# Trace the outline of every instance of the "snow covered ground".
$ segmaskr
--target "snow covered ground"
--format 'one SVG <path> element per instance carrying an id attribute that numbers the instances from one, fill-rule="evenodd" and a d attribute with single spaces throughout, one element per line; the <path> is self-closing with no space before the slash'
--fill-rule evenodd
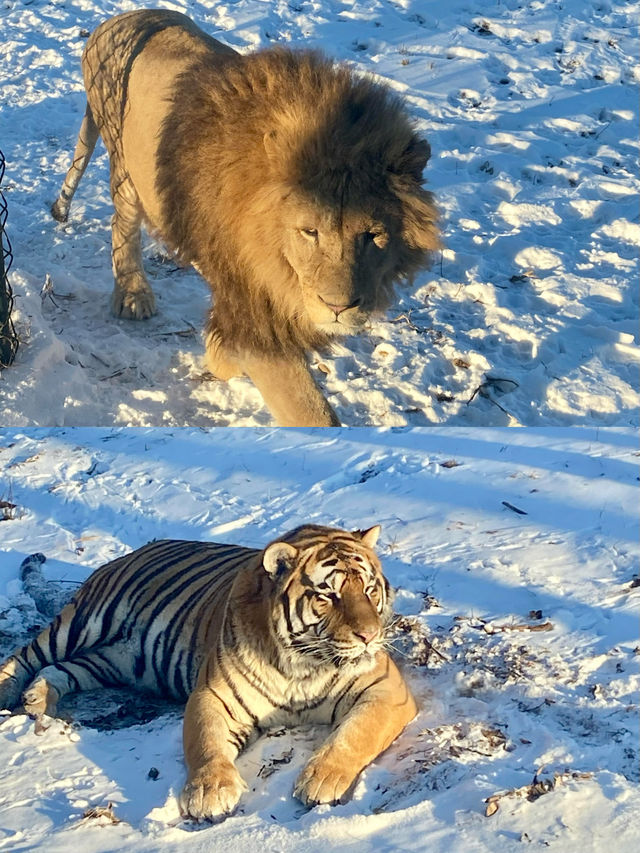
<path id="1" fill-rule="evenodd" d="M 239 762 L 249 788 L 238 813 L 219 825 L 195 827 L 179 820 L 175 797 L 183 782 L 179 708 L 160 708 L 151 720 L 128 726 L 133 713 L 147 710 L 145 700 L 122 699 L 116 692 L 92 694 L 70 705 L 75 724 L 57 721 L 41 736 L 24 716 L 6 717 L 0 724 L 0 850 L 37 851 L 246 851 L 411 851 L 487 853 L 547 848 L 570 853 L 635 850 L 640 831 L 638 780 L 638 537 L 637 504 L 639 451 L 632 429 L 483 430 L 451 427 L 407 430 L 203 430 L 93 429 L 3 430 L 0 434 L 0 485 L 6 519 L 0 522 L 0 641 L 3 654 L 43 621 L 17 580 L 20 561 L 35 550 L 46 554 L 45 575 L 68 590 L 98 565 L 154 537 L 200 538 L 259 546 L 306 519 L 349 527 L 382 523 L 381 554 L 399 612 L 398 655 L 423 710 L 403 736 L 361 776 L 351 803 L 306 811 L 291 798 L 292 783 L 320 733 L 303 729 L 262 738 Z M 82 817 L 90 810 L 109 810 L 114 817 Z"/>
<path id="2" fill-rule="evenodd" d="M 402 292 L 397 307 L 371 325 L 370 334 L 343 340 L 330 353 L 312 356 L 314 369 L 343 422 L 350 425 L 629 425 L 638 424 L 638 337 L 637 256 L 638 242 L 637 81 L 638 3 L 619 0 L 214 0 L 182 0 L 162 4 L 188 13 L 211 33 L 243 52 L 274 43 L 314 46 L 381 77 L 403 95 L 434 150 L 426 175 L 441 207 L 446 248 L 433 267 Z M 16 363 L 0 379 L 2 425 L 268 425 L 270 418 L 249 380 L 235 379 L 228 386 L 203 375 L 201 329 L 208 302 L 208 289 L 194 271 L 177 269 L 158 244 L 147 238 L 144 258 L 159 304 L 160 314 L 149 322 L 116 321 L 107 313 L 111 288 L 108 165 L 102 146 L 83 181 L 68 224 L 58 226 L 47 212 L 66 171 L 84 107 L 79 60 L 88 32 L 108 15 L 144 5 L 123 0 L 2 0 L 0 19 L 0 145 L 8 159 L 4 190 L 9 204 L 9 233 L 15 253 L 12 281 L 16 296 L 16 322 L 23 342 Z M 40 298 L 47 275 L 54 288 Z"/>

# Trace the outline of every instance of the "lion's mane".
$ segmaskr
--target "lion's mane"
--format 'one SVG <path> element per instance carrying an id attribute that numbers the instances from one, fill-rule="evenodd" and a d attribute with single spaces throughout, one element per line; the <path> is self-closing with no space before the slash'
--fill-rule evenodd
<path id="1" fill-rule="evenodd" d="M 155 184 L 161 201 L 164 239 L 183 261 L 194 264 L 214 289 L 215 303 L 210 324 L 227 346 L 263 352 L 284 352 L 322 346 L 327 338 L 306 317 L 297 280 L 282 251 L 282 230 L 278 213 L 282 199 L 292 192 L 302 193 L 309 202 L 346 210 L 373 198 L 378 206 L 399 222 L 398 234 L 389 248 L 393 253 L 391 272 L 375 283 L 374 310 L 384 310 L 391 300 L 394 283 L 415 273 L 438 245 L 437 218 L 431 194 L 422 187 L 422 170 L 430 154 L 428 143 L 417 134 L 400 99 L 385 86 L 334 63 L 318 52 L 272 48 L 247 56 L 231 55 L 198 60 L 179 78 L 171 106 L 163 124 Z"/>

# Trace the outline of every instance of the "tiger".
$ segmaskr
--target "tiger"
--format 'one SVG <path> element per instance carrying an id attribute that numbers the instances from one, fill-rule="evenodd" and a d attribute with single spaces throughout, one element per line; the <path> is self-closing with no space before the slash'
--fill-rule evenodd
<path id="1" fill-rule="evenodd" d="M 25 712 L 35 718 L 55 716 L 57 703 L 67 693 L 109 686 L 129 686 L 185 702 L 183 741 L 187 778 L 177 802 L 183 817 L 197 821 L 219 821 L 234 811 L 246 786 L 234 763 L 239 753 L 269 728 L 314 723 L 330 725 L 329 736 L 312 755 L 298 777 L 292 794 L 307 807 L 347 801 L 362 770 L 396 739 L 417 712 L 416 702 L 402 674 L 386 651 L 392 594 L 375 551 L 381 525 L 356 531 L 305 523 L 260 549 L 228 544 L 170 539 L 154 541 L 95 570 L 48 627 L 0 666 L 0 708 L 17 709 L 21 701 Z M 45 557 L 35 554 L 26 570 Z"/>

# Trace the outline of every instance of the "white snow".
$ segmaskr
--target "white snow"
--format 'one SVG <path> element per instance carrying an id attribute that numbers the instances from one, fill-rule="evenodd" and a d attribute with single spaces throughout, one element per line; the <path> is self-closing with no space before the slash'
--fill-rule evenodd
<path id="1" fill-rule="evenodd" d="M 336 343 L 328 354 L 312 354 L 313 370 L 343 422 L 349 425 L 636 425 L 638 408 L 638 314 L 637 3 L 618 0 L 283 0 L 180 0 L 163 4 L 186 12 L 208 31 L 243 52 L 274 43 L 316 47 L 388 82 L 403 96 L 434 152 L 425 174 L 442 211 L 445 248 L 432 267 L 400 292 L 398 304 L 366 334 Z M 226 385 L 203 375 L 201 330 L 209 299 L 206 285 L 193 270 L 178 270 L 157 242 L 145 240 L 145 264 L 157 296 L 159 315 L 148 322 L 116 321 L 107 311 L 111 287 L 108 162 L 101 146 L 81 185 L 67 225 L 56 224 L 48 213 L 69 163 L 84 106 L 79 59 L 88 32 L 109 15 L 141 5 L 127 0 L 3 0 L 0 21 L 0 144 L 8 161 L 4 189 L 9 205 L 8 231 L 16 255 L 11 279 L 16 296 L 15 318 L 22 343 L 15 365 L 0 376 L 0 421 L 6 425 L 261 426 L 271 420 L 251 382 L 238 378 Z M 48 273 L 54 291 L 40 297 Z"/>
<path id="2" fill-rule="evenodd" d="M 41 618 L 18 581 L 19 562 L 31 552 L 44 552 L 46 577 L 71 587 L 99 565 L 155 537 L 211 539 L 260 546 L 305 520 L 351 527 L 382 523 L 381 554 L 402 621 L 397 652 L 422 710 L 398 741 L 363 773 L 350 803 L 306 811 L 290 796 L 295 776 L 323 733 L 305 728 L 260 739 L 238 762 L 249 787 L 238 813 L 220 824 L 196 827 L 180 820 L 175 797 L 183 782 L 180 710 L 169 710 L 144 725 L 96 729 L 86 723 L 118 708 L 117 692 L 88 694 L 71 707 L 81 725 L 57 721 L 41 736 L 25 716 L 6 717 L 0 727 L 0 849 L 20 851 L 226 851 L 232 853 L 251 851 L 409 851 L 494 853 L 546 848 L 571 853 L 635 850 L 640 832 L 640 796 L 638 792 L 638 595 L 638 448 L 632 429 L 561 428 L 519 430 L 437 427 L 423 430 L 103 429 L 4 429 L 0 435 L 0 499 L 15 505 L 0 524 L 0 652 L 9 652 Z M 536 773 L 544 783 L 559 775 L 554 788 L 536 800 L 504 795 L 494 816 L 485 817 L 485 798 L 530 786 Z M 82 815 L 110 804 L 119 823 Z"/>

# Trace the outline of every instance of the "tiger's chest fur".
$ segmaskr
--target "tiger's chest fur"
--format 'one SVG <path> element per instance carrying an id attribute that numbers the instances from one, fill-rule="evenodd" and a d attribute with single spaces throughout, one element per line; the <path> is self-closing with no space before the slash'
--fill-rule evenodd
<path id="1" fill-rule="evenodd" d="M 255 650 L 240 643 L 231 647 L 222 644 L 209 657 L 201 673 L 200 682 L 214 682 L 221 677 L 236 701 L 233 715 L 253 729 L 251 737 L 274 726 L 303 724 L 309 722 L 329 724 L 334 722 L 347 699 L 350 689 L 362 675 L 373 669 L 381 656 L 371 656 L 352 664 L 335 665 L 319 664 L 304 666 L 292 666 L 282 662 L 277 667 L 263 655 L 256 654 Z"/>

